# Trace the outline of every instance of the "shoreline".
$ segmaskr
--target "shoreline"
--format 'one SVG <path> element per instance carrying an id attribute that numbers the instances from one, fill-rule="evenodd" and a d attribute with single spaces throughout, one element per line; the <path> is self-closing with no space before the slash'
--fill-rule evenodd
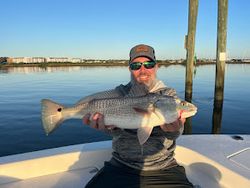
<path id="1" fill-rule="evenodd" d="M 106 66 L 110 67 L 115 66 L 127 66 L 128 64 L 128 62 L 124 63 L 102 63 L 72 63 L 68 62 L 70 63 L 23 63 L 13 64 L 15 63 L 0 64 L 0 69 L 6 68 L 17 67 L 39 67 L 43 68 L 50 67 L 60 67 L 77 66 L 84 66 L 91 67 Z M 181 65 L 185 66 L 185 61 L 181 62 L 174 62 L 158 61 L 159 65 L 162 66 Z M 217 63 L 215 62 L 198 62 L 193 66 L 211 65 L 215 65 Z M 226 64 L 250 64 L 250 62 L 226 62 Z"/>

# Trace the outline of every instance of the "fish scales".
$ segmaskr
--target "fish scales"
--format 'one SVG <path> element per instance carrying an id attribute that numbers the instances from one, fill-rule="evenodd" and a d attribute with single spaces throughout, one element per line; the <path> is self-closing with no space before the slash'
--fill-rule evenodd
<path id="1" fill-rule="evenodd" d="M 148 94 L 144 96 L 132 97 L 105 98 L 88 100 L 84 99 L 82 100 L 74 106 L 70 108 L 65 107 L 48 99 L 42 99 L 42 120 L 44 128 L 47 134 L 51 132 L 61 124 L 64 120 L 69 119 L 75 118 L 82 119 L 84 115 L 88 113 L 92 114 L 98 112 L 104 115 L 104 120 L 105 124 L 109 125 L 113 125 L 119 128 L 138 129 L 137 133 L 140 144 L 145 143 L 152 131 L 153 127 L 161 125 L 165 123 L 167 124 L 171 123 L 175 121 L 179 118 L 185 118 L 190 117 L 196 114 L 197 110 L 196 106 L 192 104 L 174 97 L 168 96 L 164 96 L 156 94 Z"/>
<path id="2" fill-rule="evenodd" d="M 133 98 L 127 98 L 109 99 L 96 99 L 91 101 L 87 104 L 87 108 L 90 109 L 98 110 L 110 108 L 114 108 L 114 107 L 118 109 L 118 108 L 122 106 L 126 106 L 126 107 L 130 105 L 142 104 L 146 102 L 148 103 L 150 98 L 148 97 L 142 98 L 137 97 Z"/>

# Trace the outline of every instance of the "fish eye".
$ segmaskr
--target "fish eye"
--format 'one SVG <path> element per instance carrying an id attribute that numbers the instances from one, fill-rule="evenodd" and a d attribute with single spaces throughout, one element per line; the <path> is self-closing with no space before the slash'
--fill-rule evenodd
<path id="1" fill-rule="evenodd" d="M 181 104 L 183 106 L 185 106 L 185 101 L 182 101 Z"/>

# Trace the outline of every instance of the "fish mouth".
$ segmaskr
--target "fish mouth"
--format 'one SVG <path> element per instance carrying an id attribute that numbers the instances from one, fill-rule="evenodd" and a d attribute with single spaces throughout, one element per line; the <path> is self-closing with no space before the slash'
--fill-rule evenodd
<path id="1" fill-rule="evenodd" d="M 194 111 L 185 112 L 187 113 L 183 112 L 181 115 L 181 118 L 187 118 L 193 116 L 197 113 L 197 110 L 192 110 Z"/>

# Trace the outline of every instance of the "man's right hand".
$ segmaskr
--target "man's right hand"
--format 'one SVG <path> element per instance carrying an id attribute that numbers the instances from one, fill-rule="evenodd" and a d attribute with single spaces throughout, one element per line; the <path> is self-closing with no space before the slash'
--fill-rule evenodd
<path id="1" fill-rule="evenodd" d="M 83 122 L 85 125 L 89 125 L 90 127 L 95 129 L 104 131 L 107 130 L 111 130 L 115 128 L 115 126 L 111 125 L 105 125 L 104 122 L 104 118 L 103 114 L 97 112 L 92 115 L 90 114 L 86 114 L 83 118 Z"/>

